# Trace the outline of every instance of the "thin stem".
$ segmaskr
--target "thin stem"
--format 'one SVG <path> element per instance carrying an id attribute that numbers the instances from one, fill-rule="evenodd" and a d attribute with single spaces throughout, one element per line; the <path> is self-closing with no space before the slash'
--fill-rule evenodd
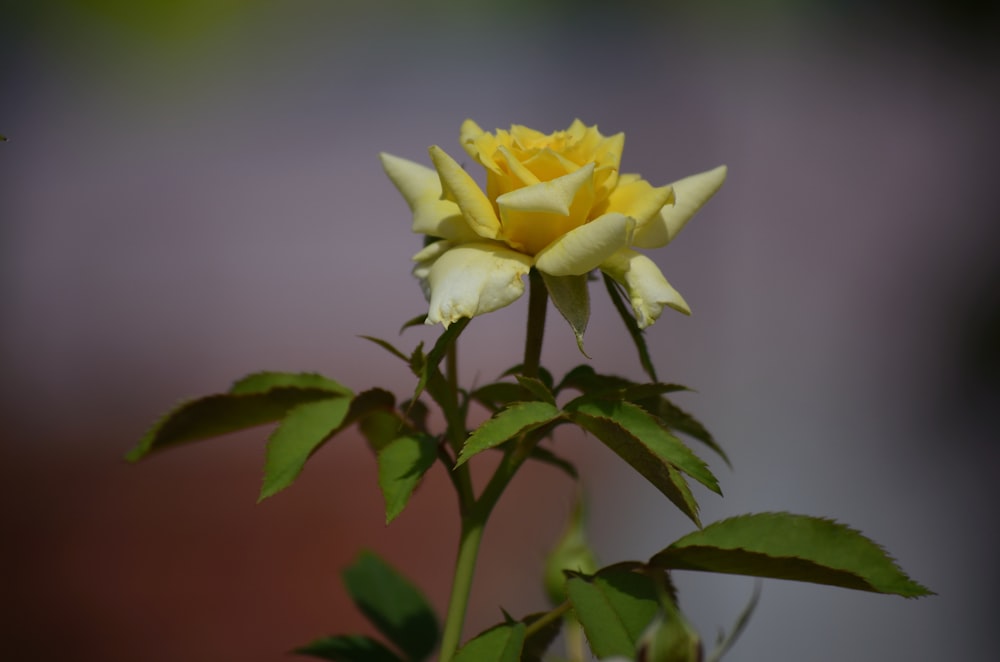
<path id="1" fill-rule="evenodd" d="M 529 277 L 529 306 L 524 356 L 522 367 L 523 373 L 526 377 L 537 377 L 543 340 L 548 299 L 547 292 L 542 275 L 535 269 L 531 269 Z"/>
<path id="2" fill-rule="evenodd" d="M 541 630 L 551 623 L 559 619 L 573 607 L 569 601 L 565 601 L 557 607 L 537 619 L 527 626 L 525 636 L 528 637 Z"/>
<path id="3" fill-rule="evenodd" d="M 460 406 L 459 401 L 457 341 L 449 346 L 446 356 L 446 379 L 449 398 L 448 406 L 444 408 L 447 425 L 447 439 L 457 460 L 466 438 L 466 424 L 464 411 Z M 453 464 L 449 464 L 450 476 L 459 496 L 459 512 L 463 516 L 475 499 L 472 483 L 470 470 L 466 464 L 453 470 Z"/>
<path id="4" fill-rule="evenodd" d="M 463 473 L 457 482 L 462 519 L 459 545 L 451 594 L 442 639 L 440 662 L 451 662 L 460 644 L 479 548 L 488 518 L 504 490 L 540 439 L 536 434 L 528 433 L 520 438 L 508 451 L 478 499 L 473 499 L 470 486 L 467 490 L 460 488 L 471 484 L 468 464 L 464 464 L 454 471 Z M 537 271 L 532 270 L 529 279 L 530 290 L 524 361 L 522 368 L 525 376 L 534 377 L 538 375 L 548 297 L 543 279 Z M 453 373 L 452 357 L 449 352 L 448 380 L 457 404 L 457 370 Z M 449 420 L 449 438 L 454 443 L 458 439 L 457 454 L 465 435 L 464 427 L 459 431 L 452 430 L 453 423 Z"/>
<path id="5" fill-rule="evenodd" d="M 454 655 L 461 641 L 461 633 L 467 608 L 479 548 L 485 525 L 485 519 L 480 519 L 475 513 L 462 518 L 462 528 L 453 584 L 442 639 L 440 662 L 449 662 Z"/>

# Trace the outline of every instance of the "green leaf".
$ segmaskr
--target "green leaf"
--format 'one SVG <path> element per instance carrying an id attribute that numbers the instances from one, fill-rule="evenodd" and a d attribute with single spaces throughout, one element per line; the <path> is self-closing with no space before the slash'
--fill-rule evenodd
<path id="1" fill-rule="evenodd" d="M 542 662 L 544 655 L 562 629 L 563 618 L 556 618 L 537 630 L 527 635 L 522 646 L 520 662 Z M 528 627 L 548 614 L 544 612 L 529 615 L 521 620 Z"/>
<path id="2" fill-rule="evenodd" d="M 590 315 L 590 306 L 588 282 L 588 275 L 555 277 L 540 271 L 550 298 L 555 306 L 569 324 L 574 334 L 580 352 L 589 358 L 584 349 L 583 339 Z"/>
<path id="3" fill-rule="evenodd" d="M 632 381 L 616 376 L 599 374 L 589 364 L 582 364 L 570 370 L 563 378 L 555 391 L 559 393 L 568 388 L 572 388 L 586 394 L 597 392 L 610 391 L 634 385 Z"/>
<path id="4" fill-rule="evenodd" d="M 343 580 L 354 602 L 375 627 L 412 660 L 422 660 L 429 656 L 437 644 L 439 633 L 437 619 L 423 594 L 394 569 L 372 552 L 363 551 L 353 565 L 343 571 Z"/>
<path id="5" fill-rule="evenodd" d="M 697 525 L 701 526 L 698 514 L 698 505 L 683 477 L 670 461 L 664 457 L 658 435 L 653 441 L 640 439 L 619 423 L 605 417 L 592 416 L 580 411 L 571 411 L 566 413 L 572 421 L 595 436 L 634 468 L 673 503 Z"/>
<path id="6" fill-rule="evenodd" d="M 526 627 L 522 622 L 500 624 L 485 631 L 471 640 L 464 646 L 458 650 L 453 662 L 520 662 L 525 638 Z"/>
<path id="7" fill-rule="evenodd" d="M 598 658 L 621 656 L 631 660 L 635 657 L 637 641 L 659 610 L 659 604 L 656 584 L 652 578 L 636 570 L 635 564 L 619 564 L 603 569 L 593 576 L 577 575 L 571 576 L 566 585 L 569 599 L 573 606 L 576 616 L 582 625 L 593 652 Z"/>
<path id="8" fill-rule="evenodd" d="M 405 427 L 402 419 L 396 412 L 380 411 L 375 411 L 369 413 L 359 421 L 359 428 L 372 450 L 376 453 L 380 452 L 383 448 L 397 438 Z"/>
<path id="9" fill-rule="evenodd" d="M 605 285 L 613 304 L 623 321 L 636 347 L 642 368 L 653 382 L 658 381 L 652 361 L 643 334 L 643 330 L 639 328 L 633 315 L 626 306 L 622 297 L 619 284 L 606 274 L 602 274 L 605 281 Z"/>
<path id="10" fill-rule="evenodd" d="M 353 391 L 340 383 L 316 373 L 259 372 L 247 376 L 234 383 L 229 392 L 231 394 L 243 394 L 264 393 L 276 388 L 292 387 L 306 389 L 318 389 L 327 391 L 334 395 L 353 396 Z"/>
<path id="11" fill-rule="evenodd" d="M 707 446 L 721 457 L 728 467 L 733 467 L 726 453 L 704 426 L 695 418 L 665 398 L 660 397 L 647 402 L 635 401 L 642 407 L 659 418 L 668 428 L 684 434 L 702 443 Z"/>
<path id="12" fill-rule="evenodd" d="M 403 662 L 401 658 L 378 641 L 366 636 L 358 635 L 343 635 L 322 638 L 302 647 L 295 649 L 292 653 L 337 662 Z"/>
<path id="13" fill-rule="evenodd" d="M 395 396 L 390 392 L 380 388 L 373 388 L 361 392 L 354 396 L 350 402 L 350 406 L 342 424 L 345 428 L 353 423 L 361 421 L 368 416 L 376 412 L 395 413 Z"/>
<path id="14" fill-rule="evenodd" d="M 420 326 L 426 326 L 425 322 L 427 317 L 427 313 L 422 313 L 406 321 L 401 327 L 399 332 L 400 334 L 404 331 L 409 328 Z"/>
<path id="15" fill-rule="evenodd" d="M 537 370 L 537 378 L 548 387 L 551 392 L 554 383 L 552 375 L 547 369 L 540 365 Z M 524 364 L 519 364 L 510 368 L 503 373 L 500 378 L 515 375 L 523 375 L 524 368 Z"/>
<path id="16" fill-rule="evenodd" d="M 470 394 L 470 398 L 478 402 L 491 411 L 495 412 L 513 402 L 524 400 L 524 389 L 518 384 L 507 382 L 495 382 L 478 388 Z"/>
<path id="17" fill-rule="evenodd" d="M 680 539 L 654 556 L 650 563 L 668 569 L 683 569 L 795 580 L 910 597 L 930 595 L 931 591 L 910 579 L 881 547 L 855 530 L 828 519 L 782 513 L 764 513 L 736 517 L 715 523 Z"/>
<path id="18" fill-rule="evenodd" d="M 359 337 L 369 341 L 381 347 L 387 351 L 405 362 L 409 362 L 411 360 L 393 345 L 387 341 L 372 336 L 364 335 L 359 336 Z"/>
<path id="19" fill-rule="evenodd" d="M 415 489 L 437 458 L 437 445 L 434 438 L 424 435 L 411 435 L 397 438 L 384 447 L 378 454 L 378 480 L 386 505 L 386 523 L 389 523 L 402 512 Z"/>
<path id="20" fill-rule="evenodd" d="M 499 445 L 521 434 L 546 424 L 561 416 L 562 412 L 555 406 L 546 402 L 534 401 L 515 403 L 502 410 L 486 421 L 467 438 L 455 467 L 462 465 L 477 453 Z"/>
<path id="21" fill-rule="evenodd" d="M 202 440 L 246 429 L 280 420 L 291 410 L 301 405 L 335 398 L 345 399 L 327 389 L 282 387 L 259 393 L 235 394 L 218 394 L 182 403 L 154 424 L 137 445 L 126 457 L 130 461 L 136 461 L 152 452 L 186 442 Z"/>
<path id="22" fill-rule="evenodd" d="M 258 502 L 270 497 L 289 486 L 299 475 L 308 459 L 343 423 L 350 407 L 351 400 L 345 396 L 301 405 L 289 411 L 269 439 L 266 452 L 264 479 Z"/>
<path id="23" fill-rule="evenodd" d="M 426 356 L 422 358 L 422 352 L 416 353 L 411 358 L 411 367 L 418 376 L 419 381 L 411 400 L 416 400 L 427 386 L 429 381 L 435 373 L 439 373 L 438 367 L 448 350 L 454 343 L 471 320 L 471 318 L 462 318 L 448 326 L 438 339 L 432 349 Z M 419 355 L 423 360 L 416 359 Z"/>
<path id="24" fill-rule="evenodd" d="M 639 457 L 654 456 L 659 462 L 666 461 L 675 466 L 714 492 L 721 494 L 718 482 L 705 463 L 675 436 L 662 426 L 657 419 L 641 408 L 633 404 L 625 402 L 597 400 L 592 402 L 579 402 L 572 406 L 577 412 L 608 420 L 619 426 L 640 442 L 644 450 L 625 449 Z M 620 453 L 624 459 L 629 459 Z"/>
<path id="25" fill-rule="evenodd" d="M 516 378 L 520 386 L 526 391 L 535 397 L 536 400 L 547 402 L 555 406 L 555 398 L 548 386 L 539 379 L 527 377 L 517 374 Z"/>

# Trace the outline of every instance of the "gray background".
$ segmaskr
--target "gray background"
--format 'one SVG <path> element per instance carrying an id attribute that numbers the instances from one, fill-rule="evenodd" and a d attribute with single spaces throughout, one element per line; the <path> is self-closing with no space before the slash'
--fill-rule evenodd
<path id="1" fill-rule="evenodd" d="M 726 162 L 730 176 L 720 193 L 672 245 L 652 255 L 695 310 L 691 319 L 667 312 L 647 336 L 662 377 L 695 387 L 681 402 L 702 417 L 732 456 L 735 472 L 714 461 L 726 497 L 699 492 L 706 521 L 749 511 L 788 510 L 847 521 L 885 545 L 908 572 L 941 595 L 917 601 L 776 581 L 764 581 L 762 602 L 730 660 L 986 659 L 996 590 L 998 454 L 994 418 L 1000 398 L 1000 212 L 995 165 L 1000 139 L 998 16 L 991 3 L 883 5 L 879 11 L 844 2 L 672 3 L 239 2 L 235 1 L 5 3 L 0 32 L 0 189 L 0 347 L 4 369 L 1 503 L 5 574 L 3 638 L 17 659 L 277 660 L 290 648 L 326 633 L 372 630 L 352 611 L 336 575 L 362 546 L 377 549 L 412 576 L 443 610 L 456 537 L 453 499 L 442 471 L 436 468 L 401 519 L 385 528 L 370 454 L 354 434 L 324 448 L 291 490 L 256 506 L 264 433 L 239 435 L 129 467 L 120 459 L 152 420 L 181 398 L 223 390 L 233 378 L 261 368 L 323 371 L 358 390 L 380 384 L 404 396 L 412 384 L 403 365 L 356 335 L 380 335 L 408 348 L 437 330 L 395 331 L 426 305 L 408 271 L 420 241 L 409 232 L 406 208 L 378 167 L 378 150 L 425 162 L 429 143 L 460 157 L 457 126 L 468 116 L 487 129 L 519 123 L 550 132 L 577 118 L 627 136 L 623 167 L 659 184 Z M 498 605 L 522 614 L 545 606 L 535 578 L 573 498 L 569 482 L 546 468 L 529 466 L 500 507 L 489 531 L 467 633 L 500 620 Z M 691 528 L 666 501 L 594 440 L 566 432 L 554 445 L 581 465 L 592 499 L 592 536 L 604 562 L 646 557 Z M 484 382 L 520 359 L 525 306 L 523 301 L 472 323 L 460 348 L 463 380 Z M 733 621 L 753 589 L 750 579 L 679 575 L 683 604 L 707 640 Z M 597 287 L 588 345 L 595 369 L 639 377 L 638 363 L 602 289 Z M 566 327 L 552 310 L 543 361 L 558 374 L 582 361 Z"/>

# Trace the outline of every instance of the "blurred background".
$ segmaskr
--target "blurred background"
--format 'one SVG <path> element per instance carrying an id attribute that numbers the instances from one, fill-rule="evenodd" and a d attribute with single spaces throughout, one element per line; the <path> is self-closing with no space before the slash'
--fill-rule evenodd
<path id="1" fill-rule="evenodd" d="M 192 446 L 128 467 L 122 456 L 160 414 L 184 398 L 225 390 L 235 378 L 256 370 L 319 370 L 359 390 L 381 384 L 403 397 L 413 385 L 404 365 L 357 334 L 386 337 L 404 348 L 436 338 L 437 329 L 396 330 L 425 307 L 408 260 L 419 247 L 405 205 L 378 166 L 379 150 L 423 162 L 432 143 L 459 157 L 458 126 L 468 116 L 487 129 L 520 123 L 548 132 L 579 119 L 627 136 L 623 167 L 659 184 L 726 162 L 730 180 L 676 242 L 652 255 L 695 310 L 689 319 L 668 311 L 647 335 L 661 377 L 698 389 L 677 399 L 706 422 L 733 459 L 733 472 L 711 457 L 726 498 L 699 491 L 705 522 L 744 512 L 783 510 L 836 517 L 886 545 L 908 573 L 940 594 L 919 601 L 765 580 L 761 604 L 729 660 L 987 660 L 1000 581 L 1000 452 L 994 419 L 1000 410 L 1000 201 L 996 182 L 1000 127 L 1000 13 L 989 0 L 881 3 L 778 0 L 751 2 L 448 2 L 273 0 L 4 0 L 0 6 L 0 169 L 0 349 L 3 367 L 0 508 L 4 653 L 17 660 L 270 661 L 323 634 L 373 630 L 352 610 L 338 575 L 362 547 L 376 549 L 413 578 L 443 611 L 457 536 L 454 502 L 443 470 L 435 468 L 402 517 L 386 528 L 371 453 L 353 432 L 324 447 L 291 489 L 257 506 L 266 429 Z M 550 468 L 529 466 L 513 484 L 488 530 L 467 635 L 512 614 L 542 610 L 541 562 L 571 509 L 572 485 Z M 692 528 L 661 496 L 595 440 L 564 431 L 554 449 L 578 462 L 591 494 L 593 542 L 604 562 L 645 558 Z M 526 301 L 474 321 L 461 340 L 461 373 L 466 383 L 486 382 L 520 358 Z M 752 593 L 751 579 L 678 575 L 683 605 L 707 641 L 732 623 Z M 595 287 L 588 349 L 595 369 L 639 378 L 638 361 L 602 289 Z M 552 310 L 543 361 L 558 375 L 583 360 L 559 316 Z"/>

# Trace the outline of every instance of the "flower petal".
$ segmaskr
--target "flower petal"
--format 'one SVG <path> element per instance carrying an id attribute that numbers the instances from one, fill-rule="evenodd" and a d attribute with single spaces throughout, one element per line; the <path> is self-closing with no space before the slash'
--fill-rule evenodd
<path id="1" fill-rule="evenodd" d="M 426 246 L 411 259 L 417 263 L 412 270 L 413 275 L 418 279 L 425 296 L 429 301 L 431 296 L 428 278 L 429 277 L 430 269 L 438 258 L 446 251 L 454 245 L 451 241 L 441 240 L 430 244 Z"/>
<path id="2" fill-rule="evenodd" d="M 703 205 L 720 188 L 726 177 L 727 169 L 724 165 L 709 171 L 687 177 L 672 184 L 675 196 L 675 205 L 664 207 L 656 218 L 637 230 L 633 245 L 642 248 L 655 248 L 663 246 L 670 242 Z"/>
<path id="3" fill-rule="evenodd" d="M 411 161 L 381 152 L 380 157 L 385 172 L 403 196 L 413 213 L 412 231 L 418 233 L 460 241 L 473 241 L 479 236 L 469 226 L 456 203 L 441 199 L 442 193 L 440 177 L 435 170 Z"/>
<path id="4" fill-rule="evenodd" d="M 644 328 L 652 324 L 661 314 L 665 305 L 685 314 L 690 314 L 690 310 L 683 298 L 667 281 L 656 264 L 645 255 L 629 249 L 622 249 L 600 265 L 601 270 L 626 288 L 639 328 Z"/>
<path id="5" fill-rule="evenodd" d="M 426 324 L 442 323 L 445 327 L 464 317 L 472 317 L 499 309 L 510 304 L 521 296 L 525 287 L 522 279 L 531 269 L 531 258 L 515 251 L 489 243 L 467 243 L 448 248 L 435 257 L 430 263 L 418 264 L 417 268 L 426 273 L 426 282 L 430 292 L 430 303 Z"/>
<path id="6" fill-rule="evenodd" d="M 635 223 L 630 217 L 616 213 L 609 213 L 568 232 L 536 255 L 535 265 L 539 270 L 554 276 L 582 275 L 598 266 L 617 252 L 630 244 Z"/>
<path id="7" fill-rule="evenodd" d="M 584 224 L 593 205 L 593 163 L 554 180 L 519 188 L 499 196 L 496 200 L 500 212 L 502 239 L 514 249 L 530 255 L 538 254 L 546 247 L 567 233 Z"/>
<path id="8" fill-rule="evenodd" d="M 666 205 L 674 200 L 674 194 L 671 186 L 666 186 L 655 188 L 644 179 L 637 179 L 633 181 L 620 182 L 613 192 L 609 195 L 607 211 L 622 213 L 636 220 L 636 234 L 638 235 L 643 227 L 655 217 Z"/>
<path id="9" fill-rule="evenodd" d="M 470 157 L 477 158 L 479 152 L 475 146 L 479 137 L 485 133 L 476 122 L 470 119 L 466 119 L 462 124 L 460 128 L 460 142 Z"/>
<path id="10" fill-rule="evenodd" d="M 594 164 L 591 163 L 571 173 L 550 181 L 545 181 L 511 191 L 498 197 L 497 202 L 499 208 L 519 211 L 556 213 L 564 216 L 570 214 L 570 207 L 581 188 L 593 180 Z"/>
<path id="11" fill-rule="evenodd" d="M 431 158 L 440 178 L 445 197 L 456 202 L 470 226 L 481 238 L 494 239 L 499 236 L 500 223 L 490 201 L 473 179 L 458 163 L 438 146 L 432 146 L 429 150 Z"/>

